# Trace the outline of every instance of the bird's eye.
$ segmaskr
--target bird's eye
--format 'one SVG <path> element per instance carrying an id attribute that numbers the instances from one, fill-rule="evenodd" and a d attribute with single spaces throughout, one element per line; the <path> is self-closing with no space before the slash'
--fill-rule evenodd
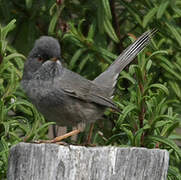
<path id="1" fill-rule="evenodd" d="M 43 61 L 43 57 L 39 54 L 36 56 L 38 57 L 38 61 Z"/>

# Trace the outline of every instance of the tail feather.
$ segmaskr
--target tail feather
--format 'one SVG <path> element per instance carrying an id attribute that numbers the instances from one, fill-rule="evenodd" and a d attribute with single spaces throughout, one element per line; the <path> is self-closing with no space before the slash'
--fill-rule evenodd
<path id="1" fill-rule="evenodd" d="M 143 34 L 132 44 L 121 53 L 115 61 L 111 64 L 107 70 L 102 73 L 96 78 L 92 81 L 96 84 L 103 87 L 107 92 L 107 94 L 110 98 L 113 94 L 115 85 L 116 85 L 117 79 L 120 72 L 136 57 L 138 53 L 142 51 L 149 43 L 152 37 L 155 33 L 158 30 L 154 29 L 149 31 L 148 31 Z"/>

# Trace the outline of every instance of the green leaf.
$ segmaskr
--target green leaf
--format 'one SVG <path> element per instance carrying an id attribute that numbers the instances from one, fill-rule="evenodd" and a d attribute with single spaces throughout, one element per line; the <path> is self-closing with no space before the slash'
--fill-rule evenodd
<path id="1" fill-rule="evenodd" d="M 117 43 L 119 42 L 119 40 L 115 32 L 109 19 L 107 18 L 105 18 L 103 22 L 103 27 L 104 25 L 105 30 L 111 39 Z"/>
<path id="2" fill-rule="evenodd" d="M 172 123 L 172 121 L 158 121 L 156 122 L 154 127 L 157 128 L 162 127 L 168 124 Z"/>
<path id="3" fill-rule="evenodd" d="M 151 126 L 147 124 L 142 128 L 141 128 L 134 134 L 134 138 L 135 146 L 139 147 L 140 145 L 141 147 L 141 137 L 144 131 L 151 128 Z"/>
<path id="4" fill-rule="evenodd" d="M 130 5 L 132 4 L 125 1 L 120 1 L 120 5 L 121 4 L 126 8 L 128 8 L 126 9 L 130 12 L 131 16 L 132 14 L 133 16 L 136 20 L 136 22 L 137 22 L 141 25 L 142 25 L 141 16 L 139 13 L 139 11 L 135 10 L 137 9 L 132 6 Z"/>
<path id="5" fill-rule="evenodd" d="M 146 15 L 145 17 L 144 15 L 143 22 L 143 28 L 145 28 L 150 21 L 153 20 L 153 17 L 156 13 L 158 8 L 156 7 L 155 7 L 149 11 Z"/>
<path id="6" fill-rule="evenodd" d="M 101 47 L 96 47 L 96 45 L 94 50 L 101 53 L 101 54 L 111 58 L 112 59 L 117 59 L 118 56 Z M 112 61 L 109 62 L 112 63 Z"/>
<path id="7" fill-rule="evenodd" d="M 175 150 L 173 151 L 176 151 L 180 157 L 181 159 L 181 149 L 173 142 L 175 141 L 170 140 L 167 138 L 165 138 L 161 136 L 147 136 L 146 139 L 150 141 L 153 141 L 162 143 L 169 146 L 171 148 Z"/>
<path id="8" fill-rule="evenodd" d="M 177 96 L 181 99 L 181 91 L 180 87 L 177 82 L 173 81 L 169 81 L 169 83 L 171 87 Z"/>
<path id="9" fill-rule="evenodd" d="M 9 55 L 4 58 L 6 61 L 10 61 L 8 60 L 13 59 L 17 57 L 20 57 L 25 60 L 27 58 L 25 56 L 19 53 L 13 53 Z"/>
<path id="10" fill-rule="evenodd" d="M 178 72 L 179 70 L 181 74 L 181 64 L 180 64 L 176 62 L 175 64 L 174 62 L 174 66 L 178 69 Z"/>
<path id="11" fill-rule="evenodd" d="M 113 63 L 112 62 L 111 59 L 103 54 L 102 53 L 102 58 L 98 59 L 100 60 L 100 59 L 105 62 L 109 64 Z M 105 67 L 103 63 L 102 68 L 104 72 L 105 68 L 106 70 L 107 68 L 106 64 Z"/>
<path id="12" fill-rule="evenodd" d="M 73 35 L 69 33 L 68 33 L 64 35 L 62 40 L 66 39 L 71 42 L 71 43 L 76 45 L 81 48 L 84 48 L 84 45 L 79 41 L 81 40 L 77 39 L 78 38 Z"/>
<path id="13" fill-rule="evenodd" d="M 163 68 L 174 76 L 179 80 L 181 80 L 181 78 L 180 74 L 179 74 L 172 69 L 167 65 L 163 63 L 160 63 L 160 64 Z"/>
<path id="14" fill-rule="evenodd" d="M 56 12 L 57 8 L 57 4 L 55 2 L 51 7 L 49 11 L 49 14 L 52 16 L 54 13 L 54 9 Z"/>
<path id="15" fill-rule="evenodd" d="M 134 68 L 136 75 L 137 78 L 139 83 L 142 82 L 140 83 L 144 83 L 144 71 L 142 71 L 140 67 L 138 65 L 134 65 L 131 67 L 135 67 Z"/>
<path id="16" fill-rule="evenodd" d="M 141 71 L 145 71 L 145 66 L 146 62 L 147 62 L 145 57 L 145 53 L 139 53 L 138 56 L 138 66 L 140 67 Z"/>
<path id="17" fill-rule="evenodd" d="M 5 139 L 3 135 L 1 138 L 0 144 L 1 142 L 1 148 L 3 148 L 3 156 L 0 156 L 4 159 L 3 160 L 7 162 L 8 158 L 8 151 L 9 153 L 8 143 Z"/>
<path id="18" fill-rule="evenodd" d="M 173 166 L 169 165 L 168 170 L 168 175 L 172 175 L 172 177 L 175 178 L 170 180 L 181 180 L 181 177 L 180 170 Z"/>
<path id="19" fill-rule="evenodd" d="M 181 10 L 175 3 L 175 1 L 172 1 L 171 6 L 173 10 L 177 13 L 180 18 L 181 16 Z"/>
<path id="20" fill-rule="evenodd" d="M 90 26 L 87 38 L 90 39 L 92 39 L 94 37 L 96 29 L 96 22 L 94 21 Z"/>
<path id="21" fill-rule="evenodd" d="M 87 54 L 85 58 L 84 57 L 79 66 L 78 72 L 80 73 L 85 66 L 89 59 L 89 56 L 91 55 Z"/>
<path id="22" fill-rule="evenodd" d="M 109 144 L 114 142 L 115 140 L 120 139 L 123 135 L 122 131 L 121 133 L 115 134 L 113 135 L 107 140 L 106 145 L 110 145 Z"/>
<path id="23" fill-rule="evenodd" d="M 121 126 L 121 129 L 127 134 L 128 138 L 130 141 L 131 145 L 135 144 L 134 143 L 134 137 L 132 131 L 128 129 L 125 127 Z"/>
<path id="24" fill-rule="evenodd" d="M 74 23 L 70 22 L 69 24 L 70 28 L 70 31 L 72 34 L 73 35 L 77 38 L 79 35 L 78 31 L 75 27 Z"/>
<path id="25" fill-rule="evenodd" d="M 16 108 L 22 112 L 22 113 L 27 114 L 27 115 L 32 116 L 33 115 L 31 109 L 25 105 L 24 105 L 24 103 L 22 103 L 23 105 L 21 105 L 21 103 L 16 105 Z M 24 105 L 24 106 L 23 105 Z"/>
<path id="26" fill-rule="evenodd" d="M 175 38 L 179 45 L 181 46 L 181 36 L 179 32 L 177 30 L 173 24 L 166 23 L 166 24 Z"/>
<path id="27" fill-rule="evenodd" d="M 26 0 L 26 5 L 27 9 L 30 9 L 32 6 L 32 0 Z"/>
<path id="28" fill-rule="evenodd" d="M 7 23 L 9 24 L 4 27 L 0 29 L 0 51 L 1 55 L 4 55 L 7 47 L 7 43 L 6 38 L 7 34 L 15 28 L 15 25 L 16 19 L 11 20 L 9 23 Z"/>
<path id="29" fill-rule="evenodd" d="M 23 141 L 22 140 L 15 132 L 9 132 L 9 136 L 10 135 L 14 138 L 19 142 Z"/>
<path id="30" fill-rule="evenodd" d="M 174 69 L 174 65 L 173 65 L 172 61 L 171 61 L 165 57 L 163 56 L 158 55 L 157 57 L 160 61 L 161 60 L 160 66 L 162 63 L 163 63 L 167 65 L 169 68 Z"/>
<path id="31" fill-rule="evenodd" d="M 169 4 L 170 0 L 162 0 L 162 1 L 158 9 L 157 14 L 157 19 L 160 19 L 163 15 L 167 8 Z"/>
<path id="32" fill-rule="evenodd" d="M 51 125 L 55 125 L 57 123 L 53 122 L 48 122 L 44 124 L 36 130 L 35 134 L 37 134 L 44 129 L 49 127 Z"/>
<path id="33" fill-rule="evenodd" d="M 73 69 L 76 63 L 79 59 L 80 57 L 86 50 L 85 48 L 81 49 L 80 49 L 75 52 L 77 53 L 75 53 L 70 61 L 69 65 L 71 70 L 72 69 Z"/>
<path id="34" fill-rule="evenodd" d="M 98 29 L 101 35 L 102 34 L 104 33 L 104 28 L 103 24 L 104 18 L 104 9 L 102 8 L 102 4 L 100 3 L 103 3 L 99 0 L 95 1 L 97 2 L 97 17 L 98 25 Z"/>
<path id="35" fill-rule="evenodd" d="M 149 59 L 154 56 L 158 54 L 168 54 L 168 51 L 164 50 L 159 50 L 161 51 L 156 51 L 151 54 L 148 58 Z"/>
<path id="36" fill-rule="evenodd" d="M 107 16 L 106 19 L 107 17 L 110 21 L 112 19 L 112 15 L 110 7 L 109 0 L 102 0 L 103 8 L 104 8 L 105 14 Z"/>
<path id="37" fill-rule="evenodd" d="M 152 61 L 150 60 L 149 60 L 146 65 L 146 71 L 148 72 L 152 65 Z"/>
<path id="38" fill-rule="evenodd" d="M 124 71 L 121 72 L 121 77 L 120 75 L 119 79 L 125 79 L 129 80 L 133 85 L 134 83 L 135 85 L 136 81 L 131 75 L 130 77 L 130 74 Z"/>
<path id="39" fill-rule="evenodd" d="M 153 88 L 158 88 L 162 90 L 164 90 L 162 91 L 166 93 L 166 95 L 169 95 L 169 91 L 164 85 L 160 84 L 156 83 L 158 84 L 153 84 L 148 87 L 148 89 L 152 88 L 155 87 Z"/>
<path id="40" fill-rule="evenodd" d="M 175 122 L 166 126 L 164 126 L 163 131 L 162 129 L 161 135 L 167 137 L 177 128 L 178 128 L 180 123 L 178 122 L 180 121 L 175 121 Z"/>
<path id="41" fill-rule="evenodd" d="M 48 32 L 49 35 L 53 35 L 54 33 L 54 32 L 57 22 L 59 15 L 60 14 L 56 12 L 53 16 L 51 20 L 49 25 Z"/>
<path id="42" fill-rule="evenodd" d="M 81 19 L 79 23 L 78 22 L 78 26 L 77 30 L 79 34 L 79 36 L 83 37 L 82 30 L 81 31 L 82 25 L 86 20 L 85 19 Z"/>
<path id="43" fill-rule="evenodd" d="M 1 35 L 0 38 L 1 36 L 1 41 L 6 39 L 7 34 L 15 28 L 15 25 L 16 19 L 14 19 L 10 21 L 6 26 L 1 29 Z"/>
<path id="44" fill-rule="evenodd" d="M 174 140 L 181 140 L 181 135 L 179 134 L 172 133 L 169 137 L 169 139 Z"/>
<path id="45" fill-rule="evenodd" d="M 119 120 L 117 122 L 118 125 L 121 125 L 128 114 L 129 113 L 134 110 L 137 110 L 137 106 L 133 104 L 130 104 L 126 106 L 123 110 L 121 115 L 120 116 Z"/>

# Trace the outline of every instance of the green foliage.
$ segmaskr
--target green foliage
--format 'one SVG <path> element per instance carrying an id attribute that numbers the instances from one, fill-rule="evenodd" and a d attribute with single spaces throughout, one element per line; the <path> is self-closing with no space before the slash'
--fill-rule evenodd
<path id="1" fill-rule="evenodd" d="M 0 72 L 1 76 L 0 77 L 0 179 L 4 178 L 7 167 L 8 153 L 9 155 L 9 148 L 13 145 L 26 139 L 26 141 L 30 140 L 34 138 L 45 138 L 47 131 L 47 126 L 53 123 L 45 123 L 43 118 L 26 98 L 19 86 L 19 83 L 22 76 L 22 72 L 24 64 L 25 56 L 16 52 L 16 50 L 10 46 L 9 46 L 6 38 L 8 33 L 15 28 L 15 20 L 12 20 L 9 24 L 5 26 L 0 28 L 0 48 L 1 46 L 0 53 L 1 57 Z"/>
<path id="2" fill-rule="evenodd" d="M 181 4 L 180 0 L 136 0 L 132 1 L 122 0 L 116 0 L 112 1 L 106 0 L 73 0 L 65 1 L 61 0 L 39 1 L 31 0 L 21 1 L 23 0 L 11 1 L 1 0 L 0 9 L 0 124 L 0 178 L 4 178 L 7 166 L 8 151 L 11 146 L 25 139 L 29 141 L 33 139 L 41 139 L 46 138 L 47 128 L 50 123 L 45 123 L 44 119 L 27 99 L 20 87 L 19 83 L 22 75 L 24 60 L 32 46 L 34 41 L 41 35 L 47 34 L 55 37 L 60 41 L 62 48 L 62 58 L 70 69 L 80 74 L 89 79 L 93 79 L 108 67 L 119 54 L 131 43 L 130 39 L 134 39 L 148 29 L 158 28 L 158 32 L 152 41 L 152 44 L 143 52 L 138 56 L 138 60 L 128 67 L 120 74 L 114 99 L 118 106 L 122 112 L 122 114 L 108 110 L 105 114 L 106 121 L 97 123 L 93 138 L 94 143 L 102 145 L 133 146 L 143 146 L 149 148 L 158 148 L 167 149 L 170 154 L 170 164 L 168 174 L 168 180 L 181 179 L 181 150 L 174 140 L 181 140 L 181 135 L 177 134 L 175 129 L 180 127 L 181 111 L 181 41 L 180 19 L 181 15 Z M 83 141 L 80 137 L 79 142 Z"/>

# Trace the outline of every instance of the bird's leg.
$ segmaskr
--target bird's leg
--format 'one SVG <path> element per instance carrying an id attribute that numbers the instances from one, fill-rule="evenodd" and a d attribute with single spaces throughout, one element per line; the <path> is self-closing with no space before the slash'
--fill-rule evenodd
<path id="1" fill-rule="evenodd" d="M 52 125 L 52 130 L 54 139 L 56 136 L 57 138 L 57 129 L 58 129 L 56 125 L 54 125 L 56 124 Z"/>
<path id="2" fill-rule="evenodd" d="M 94 127 L 94 123 L 91 123 L 89 129 L 88 138 L 87 136 L 86 144 L 89 145 L 91 144 L 91 139 Z"/>
<path id="3" fill-rule="evenodd" d="M 76 129 L 72 131 L 63 135 L 57 137 L 50 141 L 54 142 L 58 142 L 62 140 L 72 136 L 75 135 L 79 134 L 81 131 L 78 129 Z"/>
<path id="4" fill-rule="evenodd" d="M 62 141 L 62 140 L 72 136 L 75 135 L 79 134 L 81 131 L 80 129 L 75 129 L 77 130 L 74 130 L 70 132 L 63 135 L 57 137 L 51 140 L 44 140 L 36 141 L 36 143 L 56 143 Z"/>

